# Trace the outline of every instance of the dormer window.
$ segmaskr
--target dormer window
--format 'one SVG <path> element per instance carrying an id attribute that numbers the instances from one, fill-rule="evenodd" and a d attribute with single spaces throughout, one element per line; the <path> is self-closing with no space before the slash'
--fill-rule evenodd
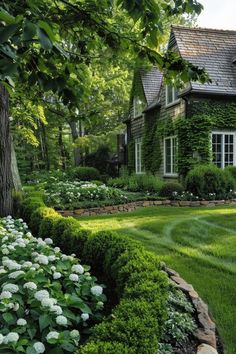
<path id="1" fill-rule="evenodd" d="M 166 85 L 166 106 L 171 105 L 178 102 L 179 100 L 178 96 L 178 92 L 176 88 L 175 87 L 170 85 Z"/>
<path id="2" fill-rule="evenodd" d="M 143 111 L 144 107 L 144 103 L 143 102 L 138 96 L 134 96 L 133 101 L 133 111 L 134 117 L 137 117 L 141 115 Z"/>

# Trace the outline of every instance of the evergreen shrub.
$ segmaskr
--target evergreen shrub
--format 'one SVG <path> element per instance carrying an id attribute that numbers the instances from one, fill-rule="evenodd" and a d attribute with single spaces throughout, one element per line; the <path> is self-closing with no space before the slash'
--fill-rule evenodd
<path id="1" fill-rule="evenodd" d="M 165 197 L 169 199 L 172 199 L 176 193 L 178 194 L 182 194 L 184 190 L 183 186 L 179 183 L 175 182 L 167 182 L 165 183 L 164 183 L 160 190 L 159 194 L 161 197 Z"/>
<path id="2" fill-rule="evenodd" d="M 100 180 L 100 174 L 98 170 L 96 168 L 92 167 L 76 167 L 72 169 L 71 169 L 70 173 L 71 179 L 75 179 L 81 181 L 85 181 Z"/>

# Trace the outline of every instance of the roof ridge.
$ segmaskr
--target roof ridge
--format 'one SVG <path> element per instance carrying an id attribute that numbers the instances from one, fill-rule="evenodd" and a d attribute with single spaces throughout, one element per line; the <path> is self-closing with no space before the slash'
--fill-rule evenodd
<path id="1" fill-rule="evenodd" d="M 171 25 L 172 29 L 181 29 L 190 31 L 194 31 L 211 32 L 219 32 L 228 33 L 232 33 L 236 34 L 236 30 L 230 30 L 220 29 L 212 28 L 196 27 L 190 27 L 178 25 Z"/>

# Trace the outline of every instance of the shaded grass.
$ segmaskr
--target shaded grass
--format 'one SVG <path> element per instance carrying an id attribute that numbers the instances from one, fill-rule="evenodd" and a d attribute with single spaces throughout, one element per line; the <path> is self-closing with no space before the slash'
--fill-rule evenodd
<path id="1" fill-rule="evenodd" d="M 140 209 L 134 212 L 106 216 L 88 217 L 79 218 L 81 225 L 94 231 L 103 230 L 113 230 L 142 242 L 146 248 L 156 253 L 162 261 L 166 262 L 169 266 L 175 268 L 188 282 L 192 283 L 203 299 L 208 303 L 210 311 L 224 342 L 226 354 L 236 354 L 236 280 L 236 206 L 223 206 L 213 208 L 186 208 L 152 207 Z"/>

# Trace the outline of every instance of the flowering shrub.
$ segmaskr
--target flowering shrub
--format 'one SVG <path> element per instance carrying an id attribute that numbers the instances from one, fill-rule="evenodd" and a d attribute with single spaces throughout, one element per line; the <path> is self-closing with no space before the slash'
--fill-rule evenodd
<path id="1" fill-rule="evenodd" d="M 108 187 L 105 184 L 99 185 L 89 182 L 71 182 L 67 181 L 65 182 L 56 182 L 52 184 L 51 183 L 46 186 L 45 191 L 46 203 L 55 207 L 62 207 L 66 205 L 71 204 L 82 201 L 111 200 L 115 200 L 121 202 L 125 201 L 127 198 L 122 191 L 114 188 Z"/>
<path id="2" fill-rule="evenodd" d="M 75 351 L 78 346 L 81 336 L 83 336 L 88 325 L 101 320 L 102 316 L 101 312 L 105 298 L 102 286 L 95 284 L 96 278 L 90 275 L 88 266 L 82 266 L 74 256 L 61 253 L 60 248 L 51 246 L 53 242 L 49 237 L 44 240 L 35 238 L 27 229 L 27 225 L 20 219 L 14 220 L 10 216 L 0 221 L 0 254 L 1 258 L 0 273 L 0 353 L 20 353 L 35 354 L 39 353 L 56 354 L 61 354 Z"/>

